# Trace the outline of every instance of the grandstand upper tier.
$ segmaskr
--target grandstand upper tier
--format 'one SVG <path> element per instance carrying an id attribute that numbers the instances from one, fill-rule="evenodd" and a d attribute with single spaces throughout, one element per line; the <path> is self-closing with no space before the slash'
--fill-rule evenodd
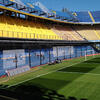
<path id="1" fill-rule="evenodd" d="M 26 14 L 30 15 L 28 14 L 33 15 L 36 17 L 37 17 L 49 20 L 57 21 L 67 23 L 82 24 L 86 23 L 84 24 L 91 24 L 91 23 L 93 24 L 100 23 L 100 11 L 92 11 L 76 12 L 72 12 L 68 10 L 64 12 L 52 10 L 47 9 L 44 5 L 39 2 L 35 2 L 35 3 L 31 0 L 0 0 L 0 8 L 5 7 L 10 9 L 19 11 L 19 13 L 28 13 Z"/>
<path id="2" fill-rule="evenodd" d="M 100 18 L 99 20 L 100 11 L 90 12 L 91 11 L 83 12 L 75 12 L 73 13 L 69 11 L 65 12 L 56 11 L 47 9 L 44 5 L 39 2 L 34 3 L 30 1 L 31 2 L 26 2 L 23 0 L 0 0 L 0 37 L 6 38 L 29 39 L 39 39 L 62 40 L 68 40 L 72 41 L 73 40 L 77 41 L 92 40 L 100 40 L 100 33 L 99 25 L 95 26 L 89 25 L 80 25 L 83 24 L 91 24 L 99 23 Z M 72 25 L 74 24 L 79 24 L 77 25 Z"/>
<path id="3" fill-rule="evenodd" d="M 100 23 L 100 11 L 85 11 L 83 12 L 75 12 L 75 16 L 76 15 L 78 20 L 81 22 L 85 22 L 86 23 L 87 21 L 88 24 L 93 22 L 95 24 L 96 23 Z"/>
<path id="4" fill-rule="evenodd" d="M 15 10 L 20 11 L 21 14 L 22 12 L 25 13 L 32 15 L 34 15 L 36 17 L 45 18 L 49 20 L 58 20 L 64 22 L 74 22 L 78 21 L 76 17 L 69 11 L 65 12 L 67 13 L 57 11 L 49 10 L 42 4 L 39 2 L 34 3 L 30 1 L 24 2 L 27 0 L 23 1 L 25 0 L 20 1 L 22 0 L 0 0 L 0 6 L 1 6 L 11 9 Z"/>

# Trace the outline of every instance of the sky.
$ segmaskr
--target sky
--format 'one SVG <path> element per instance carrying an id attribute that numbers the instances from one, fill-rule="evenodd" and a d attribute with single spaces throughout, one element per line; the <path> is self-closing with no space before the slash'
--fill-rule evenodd
<path id="1" fill-rule="evenodd" d="M 98 11 L 99 10 L 100 12 L 100 0 L 24 0 L 28 2 L 29 1 L 34 2 L 39 1 L 45 6 L 49 9 L 53 9 L 57 11 L 61 11 L 63 9 L 61 8 L 66 8 L 71 11 L 89 11 L 87 10 L 92 11 Z"/>

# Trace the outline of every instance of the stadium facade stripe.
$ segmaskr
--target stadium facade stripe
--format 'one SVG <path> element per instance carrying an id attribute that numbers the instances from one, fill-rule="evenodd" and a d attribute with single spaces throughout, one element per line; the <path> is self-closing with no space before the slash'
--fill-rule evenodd
<path id="1" fill-rule="evenodd" d="M 95 23 L 95 21 L 90 11 L 88 11 L 88 13 L 93 23 Z"/>
<path id="2" fill-rule="evenodd" d="M 89 10 L 88 13 L 93 23 L 95 23 L 95 21 L 93 17 L 91 12 Z M 100 37 L 97 31 L 95 29 L 94 32 L 95 32 L 97 37 L 100 39 Z"/>
<path id="3" fill-rule="evenodd" d="M 100 39 L 100 36 L 96 30 L 93 31 L 95 32 L 97 37 Z"/>

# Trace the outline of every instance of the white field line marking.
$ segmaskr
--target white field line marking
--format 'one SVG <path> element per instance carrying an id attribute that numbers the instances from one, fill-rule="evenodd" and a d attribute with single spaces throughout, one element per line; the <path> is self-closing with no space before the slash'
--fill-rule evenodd
<path id="1" fill-rule="evenodd" d="M 12 85 L 10 85 L 7 87 L 5 88 L 7 88 L 18 85 L 25 82 L 32 80 L 45 75 L 55 72 L 62 69 L 70 67 L 74 65 L 76 65 L 85 61 L 80 61 L 82 62 L 75 63 L 69 66 L 66 66 L 53 71 L 43 74 L 38 75 L 35 77 L 22 81 Z M 90 60 L 90 59 L 89 58 L 89 60 Z"/>
<path id="2" fill-rule="evenodd" d="M 89 73 L 79 72 L 66 72 L 62 71 L 58 71 L 56 72 L 63 73 L 71 73 L 80 74 L 84 74 L 95 75 L 100 75 L 100 74 Z"/>

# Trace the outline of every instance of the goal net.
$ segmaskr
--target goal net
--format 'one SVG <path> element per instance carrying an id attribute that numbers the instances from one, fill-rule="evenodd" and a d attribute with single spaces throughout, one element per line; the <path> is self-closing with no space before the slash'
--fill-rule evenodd
<path id="1" fill-rule="evenodd" d="M 88 50 L 84 51 L 78 51 L 77 53 L 81 55 L 82 56 L 84 61 L 86 61 L 90 59 L 92 59 L 98 57 L 99 57 L 100 54 L 95 52 L 94 50 Z"/>

